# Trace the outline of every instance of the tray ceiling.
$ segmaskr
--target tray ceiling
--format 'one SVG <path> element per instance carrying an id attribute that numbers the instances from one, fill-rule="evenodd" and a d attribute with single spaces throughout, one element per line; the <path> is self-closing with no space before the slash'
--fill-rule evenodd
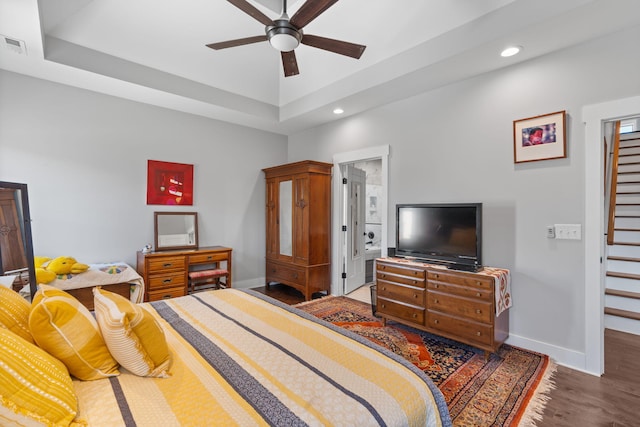
<path id="1" fill-rule="evenodd" d="M 640 15 L 640 2 L 632 0 L 496 0 L 341 0 L 304 28 L 306 33 L 367 45 L 364 55 L 358 60 L 302 45 L 295 50 L 301 74 L 284 79 L 279 53 L 266 42 L 215 51 L 206 47 L 207 43 L 264 34 L 264 26 L 227 2 L 220 0 L 111 0 L 107 1 L 87 0 L 0 0 L 0 35 L 25 42 L 26 55 L 0 48 L 0 68 L 108 94 L 283 134 L 291 134 L 338 118 L 330 112 L 339 105 L 349 115 L 466 78 L 570 46 L 637 23 Z M 281 2 L 277 0 L 249 0 L 266 15 L 275 19 L 280 15 Z M 510 44 L 525 46 L 521 55 L 506 59 L 499 56 L 501 49 Z M 289 16 L 303 4 L 304 0 L 288 1 Z"/>

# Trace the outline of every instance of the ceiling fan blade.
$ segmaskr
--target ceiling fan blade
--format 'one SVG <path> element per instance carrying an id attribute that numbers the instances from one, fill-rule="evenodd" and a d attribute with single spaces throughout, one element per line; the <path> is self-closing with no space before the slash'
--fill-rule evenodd
<path id="1" fill-rule="evenodd" d="M 245 0 L 226 0 L 244 12 L 252 17 L 266 26 L 273 25 L 273 20 L 266 16 L 259 10 Z"/>
<path id="2" fill-rule="evenodd" d="M 284 77 L 288 77 L 299 74 L 299 71 L 296 58 L 294 50 L 287 52 L 281 52 L 282 61 L 283 65 L 284 73 Z"/>
<path id="3" fill-rule="evenodd" d="M 267 35 L 263 35 L 261 36 L 256 36 L 239 39 L 231 40 L 222 42 L 207 44 L 206 46 L 212 49 L 217 50 L 233 47 L 249 44 L 265 41 L 267 41 Z"/>
<path id="4" fill-rule="evenodd" d="M 307 0 L 307 2 L 302 6 L 297 11 L 290 19 L 290 24 L 299 29 L 301 29 L 338 1 L 339 0 Z"/>
<path id="5" fill-rule="evenodd" d="M 366 48 L 366 46 L 328 38 L 306 34 L 304 34 L 301 43 L 310 46 L 358 59 L 360 58 Z"/>

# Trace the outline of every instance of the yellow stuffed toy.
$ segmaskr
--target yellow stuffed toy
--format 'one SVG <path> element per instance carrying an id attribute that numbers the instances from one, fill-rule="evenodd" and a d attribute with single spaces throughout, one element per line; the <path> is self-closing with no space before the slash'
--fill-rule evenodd
<path id="1" fill-rule="evenodd" d="M 36 279 L 39 284 L 46 284 L 54 280 L 58 275 L 73 274 L 83 273 L 89 269 L 88 265 L 77 262 L 75 258 L 67 256 L 61 256 L 54 259 L 37 256 L 33 258 L 36 269 Z"/>

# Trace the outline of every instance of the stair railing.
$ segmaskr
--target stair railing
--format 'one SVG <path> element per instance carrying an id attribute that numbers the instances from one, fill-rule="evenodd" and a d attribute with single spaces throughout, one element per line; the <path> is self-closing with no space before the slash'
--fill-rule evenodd
<path id="1" fill-rule="evenodd" d="M 620 121 L 616 121 L 615 126 L 613 144 L 613 154 L 612 158 L 609 202 L 608 218 L 607 241 L 607 245 L 613 245 L 614 241 L 614 231 L 615 215 L 616 199 L 617 187 L 618 165 L 619 154 L 620 136 Z"/>

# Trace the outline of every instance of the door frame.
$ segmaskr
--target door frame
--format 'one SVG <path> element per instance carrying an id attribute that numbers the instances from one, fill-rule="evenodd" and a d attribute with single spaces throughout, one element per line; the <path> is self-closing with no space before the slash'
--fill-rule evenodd
<path id="1" fill-rule="evenodd" d="M 606 241 L 604 235 L 604 187 L 603 149 L 602 151 L 604 124 L 607 122 L 640 115 L 640 96 L 636 96 L 603 103 L 583 106 L 582 117 L 585 124 L 585 241 L 584 245 L 585 263 L 584 271 L 585 277 L 585 353 L 584 370 L 598 376 L 604 374 L 604 284 L 605 274 L 603 261 Z"/>
<path id="2" fill-rule="evenodd" d="M 374 159 L 382 159 L 381 177 L 382 181 L 382 192 L 384 199 L 380 204 L 381 218 L 382 222 L 381 251 L 381 257 L 387 256 L 388 212 L 389 197 L 388 192 L 388 160 L 390 149 L 390 145 L 383 145 L 359 150 L 335 154 L 333 158 L 334 168 L 332 199 L 332 251 L 331 294 L 336 295 L 343 295 L 344 288 L 341 269 L 344 251 L 340 236 L 342 225 L 342 214 L 345 208 L 344 203 L 344 187 L 342 183 L 342 170 L 341 165 Z"/>

